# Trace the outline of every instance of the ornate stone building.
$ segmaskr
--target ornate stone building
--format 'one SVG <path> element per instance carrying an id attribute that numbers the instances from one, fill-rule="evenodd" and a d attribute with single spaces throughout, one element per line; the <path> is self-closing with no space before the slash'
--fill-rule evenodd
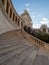
<path id="1" fill-rule="evenodd" d="M 33 28 L 34 31 L 37 32 L 49 33 L 49 28 L 46 26 L 48 25 L 42 24 L 40 28 L 36 29 L 37 28 Z"/>
<path id="2" fill-rule="evenodd" d="M 41 24 L 40 31 L 42 32 L 49 33 L 49 27 L 48 29 L 47 25 L 43 24 L 42 26 Z"/>
<path id="3" fill-rule="evenodd" d="M 22 19 L 25 21 L 25 26 L 33 28 L 32 27 L 32 20 L 27 10 L 24 10 L 24 13 L 21 14 Z"/>

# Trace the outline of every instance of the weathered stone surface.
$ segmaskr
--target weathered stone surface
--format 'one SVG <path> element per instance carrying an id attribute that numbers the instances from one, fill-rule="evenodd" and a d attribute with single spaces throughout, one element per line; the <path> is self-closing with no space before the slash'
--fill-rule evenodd
<path id="1" fill-rule="evenodd" d="M 0 64 L 3 65 L 49 65 L 49 52 L 48 51 L 41 48 L 36 45 L 35 46 L 33 42 L 32 44 L 32 42 L 28 40 L 23 37 L 22 32 L 21 33 L 19 29 L 18 31 L 13 31 L 5 33 L 1 35 L 0 36 Z M 6 39 L 6 37 L 7 37 L 7 38 Z M 4 38 L 5 38 L 5 39 L 4 40 Z"/>
<path id="2" fill-rule="evenodd" d="M 5 17 L 1 10 L 0 8 L 0 34 L 1 34 L 8 31 L 16 29 L 17 28 L 13 26 L 6 18 L 6 15 Z"/>
<path id="3" fill-rule="evenodd" d="M 45 48 L 38 47 L 38 46 L 33 43 L 35 42 L 31 42 L 30 38 L 31 39 L 32 39 L 30 35 L 26 34 L 26 37 L 24 37 L 22 32 L 23 32 L 25 31 L 20 30 L 20 28 L 17 30 L 14 29 L 18 29 L 14 26 L 16 25 L 13 26 L 10 22 L 14 23 L 13 24 L 17 22 L 18 27 L 24 27 L 23 26 L 22 24 L 21 26 L 22 20 L 24 22 L 20 16 L 14 11 L 12 9 L 12 11 L 14 14 L 15 17 L 17 15 L 17 21 L 15 21 L 15 18 L 13 17 L 13 13 L 12 16 L 12 20 L 11 21 L 9 15 L 10 15 L 10 11 L 7 15 L 7 11 L 8 11 L 10 10 L 5 11 L 4 9 L 2 10 L 0 5 L 0 65 L 49 65 L 49 51 L 44 49 Z M 5 0 L 5 2 L 8 1 L 8 4 L 9 2 L 12 8 L 13 9 L 14 9 L 11 4 L 11 0 Z M 3 7 L 5 6 L 5 10 L 6 8 L 6 2 Z M 29 40 L 25 39 L 27 38 L 28 35 Z M 4 3 L 4 0 L 1 1 Z M 9 4 L 8 7 L 10 7 Z M 6 12 L 6 17 L 5 15 Z M 8 17 L 9 19 L 7 19 Z M 13 19 L 13 18 L 14 18 L 14 21 Z M 19 23 L 18 21 L 19 19 Z"/>

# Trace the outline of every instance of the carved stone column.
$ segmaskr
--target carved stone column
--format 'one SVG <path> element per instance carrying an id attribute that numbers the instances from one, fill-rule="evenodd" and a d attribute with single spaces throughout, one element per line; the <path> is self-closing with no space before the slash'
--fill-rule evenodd
<path id="1" fill-rule="evenodd" d="M 15 22 L 17 25 L 17 15 L 15 18 Z"/>
<path id="2" fill-rule="evenodd" d="M 20 29 L 22 27 L 21 24 L 22 20 L 20 18 L 19 25 Z"/>
<path id="3" fill-rule="evenodd" d="M 17 18 L 17 26 L 18 24 L 18 16 Z"/>
<path id="4" fill-rule="evenodd" d="M 10 18 L 10 5 L 9 5 L 8 15 Z"/>
<path id="5" fill-rule="evenodd" d="M 14 16 L 14 24 L 16 21 L 16 16 Z"/>
<path id="6" fill-rule="evenodd" d="M 11 18 L 13 22 L 13 10 L 12 12 L 12 17 Z"/>
<path id="7" fill-rule="evenodd" d="M 5 0 L 4 5 L 5 10 L 6 10 L 7 2 L 7 0 Z"/>

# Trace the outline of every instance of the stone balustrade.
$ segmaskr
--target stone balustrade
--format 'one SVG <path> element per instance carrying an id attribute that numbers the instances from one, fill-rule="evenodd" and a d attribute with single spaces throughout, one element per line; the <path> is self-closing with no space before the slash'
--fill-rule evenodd
<path id="1" fill-rule="evenodd" d="M 24 26 L 24 20 L 18 15 L 13 6 L 11 0 L 1 0 L 0 5 L 1 3 L 1 7 L 4 12 L 12 22 L 10 23 L 13 23 L 17 28 L 17 26 L 21 28 Z"/>
<path id="2" fill-rule="evenodd" d="M 40 40 L 33 36 L 29 34 L 23 30 L 23 36 L 35 44 L 41 47 L 49 50 L 49 44 L 46 43 Z"/>

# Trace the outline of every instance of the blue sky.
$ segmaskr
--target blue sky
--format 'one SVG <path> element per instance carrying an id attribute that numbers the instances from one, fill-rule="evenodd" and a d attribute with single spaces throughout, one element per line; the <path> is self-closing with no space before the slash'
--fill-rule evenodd
<path id="1" fill-rule="evenodd" d="M 32 18 L 33 27 L 35 28 L 39 28 L 42 24 L 46 24 L 49 28 L 49 0 L 12 0 L 13 5 L 16 11 L 19 15 L 23 13 L 25 9 L 27 9 L 29 13 L 31 18 Z"/>

